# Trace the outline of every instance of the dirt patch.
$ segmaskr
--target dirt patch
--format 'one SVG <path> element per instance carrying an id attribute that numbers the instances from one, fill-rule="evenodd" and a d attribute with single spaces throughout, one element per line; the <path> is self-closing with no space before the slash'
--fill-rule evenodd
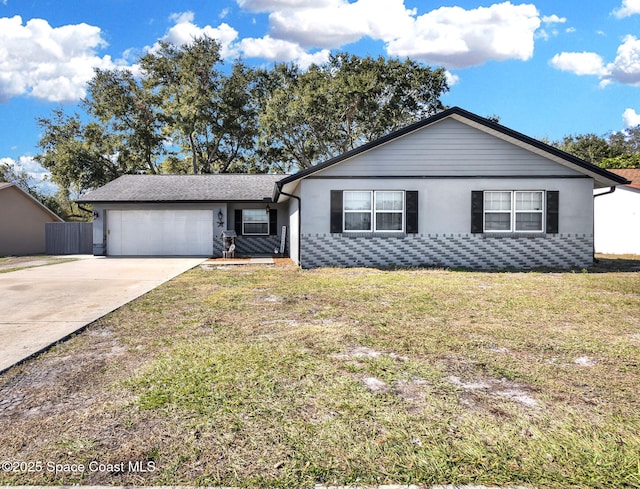
<path id="1" fill-rule="evenodd" d="M 424 400 L 425 390 L 428 384 L 424 379 L 413 379 L 411 380 L 401 380 L 396 383 L 394 389 L 394 393 L 401 398 L 410 402 L 419 402 Z"/>
<path id="2" fill-rule="evenodd" d="M 456 376 L 450 376 L 448 379 L 450 383 L 466 392 L 473 393 L 481 393 L 515 402 L 529 408 L 539 408 L 539 403 L 530 394 L 529 390 L 524 386 L 511 381 L 507 379 L 482 379 L 471 381 L 464 381 Z"/>
<path id="3" fill-rule="evenodd" d="M 86 381 L 103 370 L 111 363 L 126 352 L 126 348 L 118 343 L 113 337 L 111 330 L 101 328 L 85 332 L 87 341 L 86 347 L 71 355 L 44 355 L 38 364 L 30 364 L 24 367 L 21 374 L 9 375 L 6 382 L 0 386 L 0 416 L 24 415 L 28 416 L 41 415 L 68 410 L 75 410 L 87 406 L 91 397 L 87 392 L 91 386 Z"/>
<path id="4" fill-rule="evenodd" d="M 369 390 L 374 393 L 388 393 L 390 390 L 388 384 L 381 380 L 374 377 L 365 377 L 361 380 L 367 388 Z"/>
<path id="5" fill-rule="evenodd" d="M 282 302 L 282 298 L 272 295 L 268 295 L 266 296 L 262 296 L 255 299 L 259 302 L 264 302 L 277 303 Z"/>
<path id="6" fill-rule="evenodd" d="M 587 356 L 580 356 L 582 357 L 575 358 L 574 361 L 575 364 L 580 366 L 587 367 L 592 367 L 596 365 L 596 361 L 592 358 Z"/>
<path id="7" fill-rule="evenodd" d="M 343 353 L 333 355 L 333 358 L 340 359 L 365 359 L 363 358 L 375 359 L 386 356 L 398 361 L 404 361 L 408 359 L 393 352 L 381 352 L 368 347 L 360 346 L 350 348 Z"/>

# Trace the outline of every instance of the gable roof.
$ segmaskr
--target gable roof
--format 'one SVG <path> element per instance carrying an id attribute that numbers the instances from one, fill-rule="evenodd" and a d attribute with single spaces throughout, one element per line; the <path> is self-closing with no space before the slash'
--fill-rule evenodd
<path id="1" fill-rule="evenodd" d="M 205 175 L 124 175 L 89 193 L 77 200 L 78 203 L 119 202 L 197 202 L 220 201 L 260 201 L 271 200 L 275 183 L 287 175 L 281 174 L 207 174 Z"/>
<path id="2" fill-rule="evenodd" d="M 609 171 L 629 180 L 630 183 L 627 186 L 640 190 L 640 168 L 635 169 L 610 169 Z"/>
<path id="3" fill-rule="evenodd" d="M 47 213 L 52 219 L 54 221 L 64 222 L 63 219 L 35 198 L 32 195 L 25 191 L 19 186 L 13 183 L 7 182 L 0 182 L 0 192 L 10 188 L 14 188 L 17 192 L 29 201 Z"/>
<path id="4" fill-rule="evenodd" d="M 365 144 L 310 168 L 284 178 L 277 183 L 277 188 L 274 195 L 274 202 L 278 199 L 285 186 L 351 158 L 397 139 L 401 137 L 450 117 L 504 140 L 533 152 L 544 156 L 593 178 L 601 187 L 612 186 L 629 183 L 624 177 L 617 175 L 549 145 L 458 107 L 454 107 L 391 133 L 383 137 Z"/>

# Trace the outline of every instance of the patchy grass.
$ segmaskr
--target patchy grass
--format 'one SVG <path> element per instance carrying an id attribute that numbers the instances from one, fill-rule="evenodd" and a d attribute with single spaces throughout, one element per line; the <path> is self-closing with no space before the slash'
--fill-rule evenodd
<path id="1" fill-rule="evenodd" d="M 122 484 L 308 487 L 317 484 L 523 484 L 544 487 L 640 487 L 640 398 L 640 273 L 594 269 L 601 273 L 490 273 L 419 270 L 326 269 L 305 271 L 281 266 L 247 266 L 192 270 L 91 325 L 85 332 L 0 377 L 0 438 L 3 460 L 86 465 L 84 472 L 72 467 L 0 473 L 0 484 Z"/>

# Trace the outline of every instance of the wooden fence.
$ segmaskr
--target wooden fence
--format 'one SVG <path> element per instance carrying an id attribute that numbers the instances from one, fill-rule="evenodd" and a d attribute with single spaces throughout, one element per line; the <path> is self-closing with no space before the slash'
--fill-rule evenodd
<path id="1" fill-rule="evenodd" d="M 45 223 L 46 249 L 46 253 L 50 255 L 83 254 L 92 254 L 93 250 L 92 223 L 89 222 Z"/>

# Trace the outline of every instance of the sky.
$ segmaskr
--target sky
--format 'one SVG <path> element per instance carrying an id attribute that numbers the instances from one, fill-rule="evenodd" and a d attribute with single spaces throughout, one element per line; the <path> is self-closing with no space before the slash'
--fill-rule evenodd
<path id="1" fill-rule="evenodd" d="M 136 60 L 162 40 L 180 44 L 205 35 L 219 40 L 227 64 L 240 57 L 248 64 L 267 67 L 277 62 L 294 62 L 304 67 L 325 61 L 331 52 L 344 51 L 363 56 L 408 57 L 433 67 L 445 67 L 451 89 L 442 99 L 446 105 L 461 107 L 482 116 L 498 116 L 503 125 L 537 139 L 560 140 L 564 135 L 615 132 L 640 124 L 640 0 L 534 0 L 528 3 L 473 0 L 79 0 L 0 0 L 0 161 L 24 170 L 41 183 L 41 190 L 50 191 L 46 171 L 33 160 L 40 136 L 36 118 L 51 116 L 53 110 L 61 107 L 68 113 L 75 112 L 95 69 L 134 68 Z"/>

